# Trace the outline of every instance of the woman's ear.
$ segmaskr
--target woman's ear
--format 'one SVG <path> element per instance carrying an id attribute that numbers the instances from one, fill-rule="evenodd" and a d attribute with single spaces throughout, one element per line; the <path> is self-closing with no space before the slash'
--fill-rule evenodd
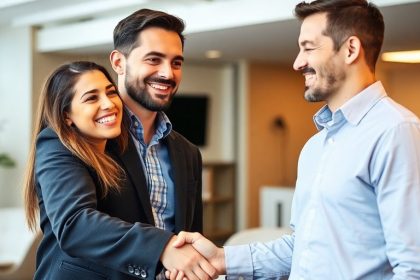
<path id="1" fill-rule="evenodd" d="M 346 41 L 343 46 L 345 47 L 345 61 L 347 64 L 351 64 L 358 59 L 362 52 L 361 48 L 362 48 L 360 39 L 358 37 L 354 36 L 350 36 Z"/>
<path id="2" fill-rule="evenodd" d="M 66 111 L 65 113 L 65 121 L 67 126 L 73 126 L 73 122 L 70 117 L 68 113 Z"/>
<path id="3" fill-rule="evenodd" d="M 123 75 L 125 71 L 125 67 L 126 59 L 124 55 L 119 51 L 117 50 L 113 50 L 110 55 L 110 59 L 111 65 L 114 71 L 119 75 Z"/>

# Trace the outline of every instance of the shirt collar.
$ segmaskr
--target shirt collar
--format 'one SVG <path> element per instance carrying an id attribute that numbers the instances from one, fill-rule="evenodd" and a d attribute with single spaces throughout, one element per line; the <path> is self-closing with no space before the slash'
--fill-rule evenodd
<path id="1" fill-rule="evenodd" d="M 169 119 L 163 111 L 159 111 L 158 113 L 157 111 L 157 116 L 155 121 L 156 129 L 154 139 L 155 137 L 159 140 L 164 138 L 168 135 L 169 135 L 172 130 L 172 125 Z M 144 140 L 142 139 L 138 139 L 138 131 L 140 130 L 142 136 L 144 132 L 142 124 L 141 122 L 135 114 L 127 107 L 125 107 L 125 109 L 129 117 L 129 129 L 135 137 L 139 140 Z M 137 126 L 135 125 L 137 122 Z"/>
<path id="2" fill-rule="evenodd" d="M 381 99 L 387 96 L 384 88 L 381 82 L 377 81 L 369 86 L 358 94 L 353 97 L 344 104 L 333 114 L 327 105 L 323 106 L 314 116 L 313 119 L 318 130 L 321 130 L 327 126 L 327 123 L 333 120 L 333 123 L 335 123 L 342 118 L 344 118 L 353 125 L 358 125 L 363 118 L 374 105 Z"/>

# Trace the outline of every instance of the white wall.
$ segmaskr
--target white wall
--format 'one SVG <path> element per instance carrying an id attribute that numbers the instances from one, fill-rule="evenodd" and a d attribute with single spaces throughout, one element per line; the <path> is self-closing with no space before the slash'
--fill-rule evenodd
<path id="1" fill-rule="evenodd" d="M 194 94 L 205 94 L 209 96 L 209 105 L 207 135 L 207 143 L 204 147 L 200 147 L 204 162 L 234 162 L 234 137 L 235 133 L 234 128 L 235 112 L 234 95 L 235 72 L 233 64 L 209 65 L 196 65 L 186 64 L 183 70 L 183 79 L 177 94 L 193 95 Z"/>
<path id="2" fill-rule="evenodd" d="M 0 59 L 1 63 L 0 84 L 0 119 L 1 123 L 0 140 L 0 151 L 8 153 L 16 162 L 17 166 L 11 169 L 7 169 L 0 167 L 0 207 L 15 206 L 22 205 L 22 190 L 21 185 L 29 147 L 31 134 L 31 125 L 32 103 L 31 95 L 32 79 L 32 71 L 31 54 L 32 50 L 31 33 L 30 28 L 0 28 Z"/>

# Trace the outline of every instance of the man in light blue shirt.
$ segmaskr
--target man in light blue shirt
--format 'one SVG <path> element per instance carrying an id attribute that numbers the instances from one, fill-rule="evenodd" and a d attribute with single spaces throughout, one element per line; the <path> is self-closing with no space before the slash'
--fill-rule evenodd
<path id="1" fill-rule="evenodd" d="M 415 115 L 388 97 L 381 83 L 375 79 L 375 66 L 383 40 L 384 28 L 383 18 L 377 7 L 362 0 L 320 0 L 309 3 L 301 3 L 296 6 L 295 13 L 302 22 L 299 43 L 300 51 L 294 63 L 294 70 L 302 72 L 305 78 L 305 99 L 311 102 L 325 101 L 326 105 L 313 117 L 319 132 L 306 143 L 299 158 L 297 183 L 292 208 L 291 226 L 293 233 L 270 242 L 218 248 L 197 233 L 180 233 L 177 246 L 186 242 L 190 243 L 209 260 L 221 274 L 227 274 L 228 279 L 300 279 L 320 280 L 377 279 L 420 279 L 420 226 L 416 218 L 420 211 L 420 123 Z M 171 279 L 175 279 L 176 272 L 170 274 Z"/>

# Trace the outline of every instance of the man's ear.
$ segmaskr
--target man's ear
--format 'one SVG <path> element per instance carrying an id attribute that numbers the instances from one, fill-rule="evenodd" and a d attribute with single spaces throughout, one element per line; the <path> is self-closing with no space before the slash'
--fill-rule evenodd
<path id="1" fill-rule="evenodd" d="M 361 42 L 359 38 L 355 36 L 350 36 L 345 42 L 342 47 L 345 47 L 345 61 L 347 64 L 351 64 L 355 62 L 359 57 L 362 53 L 362 49 Z"/>
<path id="2" fill-rule="evenodd" d="M 110 55 L 110 60 L 113 70 L 119 75 L 123 75 L 125 71 L 125 67 L 126 59 L 124 55 L 121 52 L 117 50 L 113 50 Z"/>

